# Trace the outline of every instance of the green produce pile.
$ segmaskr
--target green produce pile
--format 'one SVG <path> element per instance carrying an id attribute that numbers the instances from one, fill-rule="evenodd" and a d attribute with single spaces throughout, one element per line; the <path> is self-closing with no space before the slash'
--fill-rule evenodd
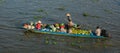
<path id="1" fill-rule="evenodd" d="M 89 35 L 91 32 L 88 30 L 84 30 L 76 29 L 72 29 L 72 33 L 75 34 L 82 34 Z"/>

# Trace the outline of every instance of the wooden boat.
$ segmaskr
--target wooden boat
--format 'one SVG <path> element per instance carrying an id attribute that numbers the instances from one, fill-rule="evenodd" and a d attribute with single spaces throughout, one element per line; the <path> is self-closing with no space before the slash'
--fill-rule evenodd
<path id="1" fill-rule="evenodd" d="M 74 34 L 63 32 L 57 32 L 45 31 L 34 29 L 30 30 L 29 31 L 36 33 L 48 34 L 55 35 L 62 35 L 67 36 L 78 37 L 91 38 L 105 38 L 107 37 L 99 36 L 95 35 L 91 33 L 92 34 Z"/>

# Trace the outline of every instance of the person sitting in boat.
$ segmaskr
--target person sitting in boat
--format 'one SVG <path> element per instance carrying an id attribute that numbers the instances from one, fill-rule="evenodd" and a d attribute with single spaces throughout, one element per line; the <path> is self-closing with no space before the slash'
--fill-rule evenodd
<path id="1" fill-rule="evenodd" d="M 50 25 L 48 24 L 43 24 L 42 27 L 41 31 L 50 31 L 51 29 Z"/>
<path id="2" fill-rule="evenodd" d="M 28 29 L 28 24 L 26 22 L 23 26 L 23 28 Z"/>
<path id="3" fill-rule="evenodd" d="M 60 26 L 60 31 L 62 32 L 66 32 L 64 23 L 63 22 Z"/>
<path id="4" fill-rule="evenodd" d="M 60 31 L 60 26 L 57 22 L 55 25 L 57 33 L 58 32 Z"/>
<path id="5" fill-rule="evenodd" d="M 34 29 L 36 27 L 33 26 L 33 22 L 30 22 L 30 25 L 28 25 L 28 29 Z"/>
<path id="6" fill-rule="evenodd" d="M 53 23 L 50 27 L 52 31 L 52 32 L 56 32 L 56 28 Z"/>
<path id="7" fill-rule="evenodd" d="M 25 23 L 23 27 L 23 28 L 28 29 L 34 29 L 36 27 L 33 26 L 33 22 L 32 22 L 29 24 Z"/>
<path id="8" fill-rule="evenodd" d="M 46 28 L 47 24 L 42 24 L 41 28 L 44 29 Z"/>
<path id="9" fill-rule="evenodd" d="M 40 30 L 42 25 L 41 22 L 42 21 L 39 21 L 37 22 L 35 28 L 36 26 L 36 29 Z"/>
<path id="10" fill-rule="evenodd" d="M 98 25 L 96 28 L 95 34 L 98 36 L 102 35 L 101 34 L 101 29 Z"/>
<path id="11" fill-rule="evenodd" d="M 42 24 L 41 29 L 41 31 L 46 31 L 46 28 L 45 28 L 47 24 Z"/>
<path id="12" fill-rule="evenodd" d="M 101 36 L 107 37 L 111 37 L 109 33 L 108 34 L 107 30 L 103 29 L 101 31 Z"/>
<path id="13" fill-rule="evenodd" d="M 46 24 L 45 28 L 50 29 L 51 29 L 50 24 Z"/>

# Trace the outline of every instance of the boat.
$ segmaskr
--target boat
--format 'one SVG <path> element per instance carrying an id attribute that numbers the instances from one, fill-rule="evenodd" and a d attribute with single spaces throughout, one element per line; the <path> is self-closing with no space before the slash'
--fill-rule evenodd
<path id="1" fill-rule="evenodd" d="M 28 25 L 28 23 L 26 28 L 26 24 L 23 28 L 28 31 L 30 31 L 36 33 L 46 34 L 57 35 L 70 36 L 74 37 L 78 37 L 91 38 L 108 38 L 103 35 L 99 36 L 98 36 L 92 32 L 88 30 L 75 29 L 75 28 L 72 29 L 72 33 L 63 32 L 59 32 L 55 31 L 56 32 L 51 31 L 51 29 L 46 28 L 42 28 L 39 30 L 35 28 L 32 28 L 32 25 L 29 29 Z M 34 26 L 34 25 L 33 24 L 33 26 Z M 46 31 L 46 29 L 47 29 L 47 30 Z"/>
<path id="2" fill-rule="evenodd" d="M 84 38 L 82 37 L 87 38 L 108 38 L 103 36 L 98 36 L 94 34 L 90 33 L 91 34 L 74 34 L 63 32 L 58 32 L 46 31 L 34 29 L 30 29 L 32 30 L 27 30 L 32 32 L 35 33 L 45 34 L 58 35 L 68 36 L 75 37 L 80 37 Z"/>

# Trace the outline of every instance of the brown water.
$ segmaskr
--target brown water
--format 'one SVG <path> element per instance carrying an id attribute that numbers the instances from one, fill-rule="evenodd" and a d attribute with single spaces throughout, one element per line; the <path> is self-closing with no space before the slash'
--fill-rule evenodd
<path id="1" fill-rule="evenodd" d="M 120 29 L 120 25 L 119 21 L 120 17 L 120 0 L 0 0 L 0 53 L 120 53 Z M 49 23 L 49 24 L 58 22 L 59 23 L 67 23 L 65 13 L 67 13 L 67 12 L 71 13 L 72 18 L 74 22 L 78 24 L 82 24 L 93 30 L 94 30 L 97 25 L 99 25 L 103 28 L 107 29 L 110 33 L 112 36 L 112 38 L 110 39 L 105 40 L 103 39 L 96 39 L 84 38 L 72 37 L 51 35 L 39 34 L 30 33 L 20 28 L 22 23 L 33 21 L 42 20 L 42 23 Z M 91 15 L 90 16 L 84 17 L 82 14 L 85 12 Z M 35 16 L 38 16 L 43 18 L 35 18 Z"/>

